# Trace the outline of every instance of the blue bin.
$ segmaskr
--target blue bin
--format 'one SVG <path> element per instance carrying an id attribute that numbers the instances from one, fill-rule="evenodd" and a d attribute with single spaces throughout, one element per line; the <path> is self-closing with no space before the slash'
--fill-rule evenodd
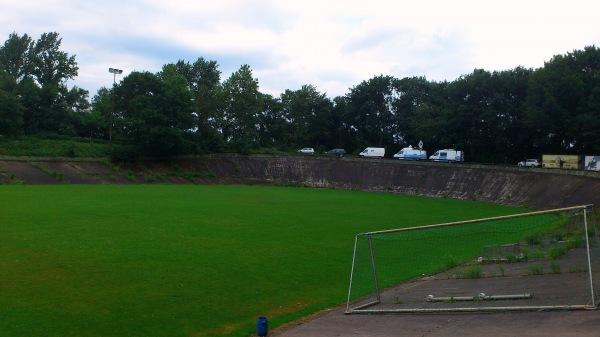
<path id="1" fill-rule="evenodd" d="M 268 330 L 268 321 L 266 317 L 259 317 L 257 323 L 257 335 L 262 337 L 267 336 Z"/>

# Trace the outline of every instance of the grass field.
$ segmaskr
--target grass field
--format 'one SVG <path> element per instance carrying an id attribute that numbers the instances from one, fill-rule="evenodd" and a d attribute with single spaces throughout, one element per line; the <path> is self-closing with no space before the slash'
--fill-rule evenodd
<path id="1" fill-rule="evenodd" d="M 300 188 L 237 186 L 140 185 L 132 186 L 106 185 L 26 186 L 0 186 L 0 335 L 5 336 L 246 336 L 254 333 L 257 316 L 267 316 L 271 328 L 327 307 L 342 303 L 346 300 L 355 234 L 366 231 L 413 226 L 517 213 L 524 210 L 496 205 L 446 199 L 437 199 L 381 193 Z"/>

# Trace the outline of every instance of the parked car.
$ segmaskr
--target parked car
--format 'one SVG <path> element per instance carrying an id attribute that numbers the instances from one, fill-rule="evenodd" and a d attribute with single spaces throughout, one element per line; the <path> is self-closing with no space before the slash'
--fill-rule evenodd
<path id="1" fill-rule="evenodd" d="M 347 152 L 343 149 L 331 149 L 333 150 L 326 151 L 325 154 L 338 156 L 339 157 L 343 157 L 346 153 Z"/>
<path id="2" fill-rule="evenodd" d="M 307 154 L 314 154 L 315 152 L 313 148 L 303 148 L 297 151 L 298 153 Z"/>
<path id="3" fill-rule="evenodd" d="M 522 161 L 518 163 L 518 166 L 521 167 L 541 167 L 541 164 L 539 160 L 537 159 L 527 159 L 524 161 Z"/>

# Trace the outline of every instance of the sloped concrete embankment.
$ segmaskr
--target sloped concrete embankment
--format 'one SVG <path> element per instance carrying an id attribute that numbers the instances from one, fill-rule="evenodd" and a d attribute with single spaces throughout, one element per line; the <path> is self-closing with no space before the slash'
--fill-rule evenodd
<path id="1" fill-rule="evenodd" d="M 479 201 L 537 208 L 561 207 L 588 204 L 600 204 L 600 177 L 571 175 L 547 170 L 531 170 L 511 168 L 486 167 L 472 167 L 464 165 L 433 163 L 403 162 L 387 160 L 337 159 L 276 156 L 260 156 L 213 155 L 186 159 L 179 163 L 197 170 L 208 169 L 218 177 L 230 177 L 246 183 L 265 183 L 298 184 L 314 187 L 375 191 Z"/>
<path id="2" fill-rule="evenodd" d="M 490 167 L 422 162 L 403 162 L 388 160 L 368 160 L 352 158 L 335 158 L 300 156 L 214 154 L 157 161 L 145 161 L 134 164 L 113 165 L 104 161 L 88 162 L 0 161 L 0 180 L 4 183 L 46 184 L 59 183 L 82 184 L 143 184 L 147 183 L 204 184 L 244 184 L 267 185 L 276 184 L 386 192 L 489 202 L 542 209 L 587 204 L 600 204 L 600 175 L 573 175 L 558 171 L 520 169 L 509 167 Z"/>

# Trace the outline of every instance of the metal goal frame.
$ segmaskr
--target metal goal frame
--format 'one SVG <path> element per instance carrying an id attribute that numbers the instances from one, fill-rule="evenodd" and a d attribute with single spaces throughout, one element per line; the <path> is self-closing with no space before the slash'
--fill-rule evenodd
<path id="1" fill-rule="evenodd" d="M 596 283 L 600 281 L 594 279 L 594 274 L 600 275 L 600 266 L 592 264 L 591 253 L 598 255 L 600 261 L 600 243 L 598 230 L 593 211 L 593 205 L 583 205 L 570 207 L 496 217 L 423 226 L 376 231 L 356 234 L 346 309 L 345 314 L 399 313 L 452 312 L 522 311 L 559 310 L 597 309 L 600 303 L 600 290 L 594 290 Z M 377 262 L 373 240 L 377 236 L 388 234 L 466 225 L 474 225 L 478 223 L 534 216 L 551 213 L 570 212 L 581 211 L 583 215 L 583 227 L 585 239 L 582 247 L 585 251 L 587 259 L 587 276 L 589 291 L 588 303 L 578 304 L 523 305 L 517 300 L 533 298 L 534 294 L 526 293 L 519 293 L 504 295 L 498 295 L 479 293 L 472 296 L 458 296 L 454 297 L 429 295 L 422 301 L 435 302 L 452 302 L 452 307 L 412 307 L 406 308 L 389 306 L 381 306 L 382 296 L 388 289 L 381 289 L 378 278 Z M 371 293 L 358 299 L 352 299 L 353 281 L 356 272 L 357 248 L 361 239 L 364 245 L 365 237 L 368 243 L 368 253 L 370 257 L 370 270 L 362 271 L 368 273 L 373 282 Z M 484 306 L 460 305 L 464 301 L 497 301 L 498 305 L 492 304 Z M 511 300 L 511 305 L 501 305 L 502 300 Z M 419 281 L 410 283 L 409 287 L 416 286 Z M 591 224 L 587 224 L 591 215 L 592 219 Z"/>

